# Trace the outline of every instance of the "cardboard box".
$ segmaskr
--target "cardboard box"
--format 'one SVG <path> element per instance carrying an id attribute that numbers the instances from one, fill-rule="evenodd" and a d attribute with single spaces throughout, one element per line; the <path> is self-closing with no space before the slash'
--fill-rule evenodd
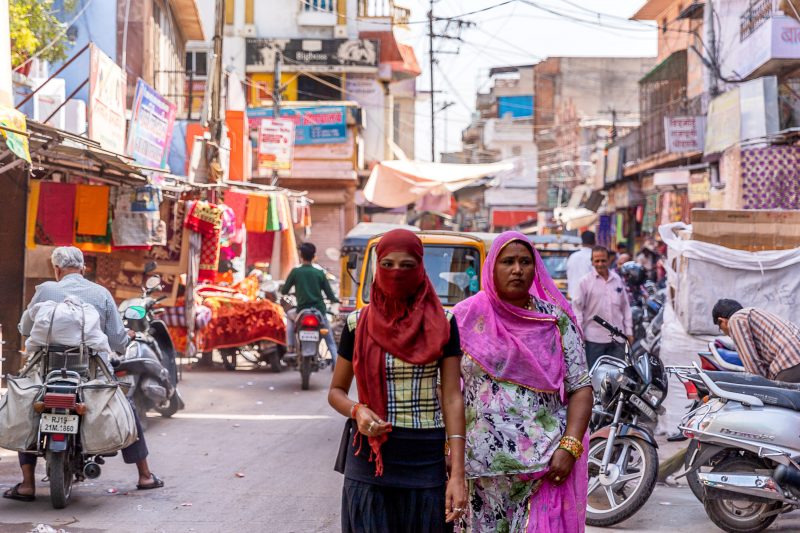
<path id="1" fill-rule="evenodd" d="M 782 250 L 800 247 L 800 210 L 730 210 L 692 209 L 692 239 L 722 246 L 733 249 L 749 251 Z"/>

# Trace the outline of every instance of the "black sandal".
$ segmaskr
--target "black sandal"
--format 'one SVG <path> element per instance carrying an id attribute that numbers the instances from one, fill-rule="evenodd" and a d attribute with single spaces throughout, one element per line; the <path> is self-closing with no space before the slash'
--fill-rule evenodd
<path id="1" fill-rule="evenodd" d="M 22 494 L 17 491 L 22 484 L 23 483 L 19 483 L 12 488 L 7 490 L 3 493 L 3 497 L 8 499 L 25 502 L 31 502 L 35 501 L 35 495 L 29 494 Z"/>
<path id="2" fill-rule="evenodd" d="M 151 474 L 151 478 L 154 482 L 145 485 L 141 484 L 137 484 L 137 490 L 147 490 L 156 489 L 164 487 L 164 482 L 158 477 L 155 474 Z"/>

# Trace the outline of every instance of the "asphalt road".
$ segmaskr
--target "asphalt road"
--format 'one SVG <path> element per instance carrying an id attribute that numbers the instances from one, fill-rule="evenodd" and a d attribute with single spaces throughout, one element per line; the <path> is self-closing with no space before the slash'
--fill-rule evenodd
<path id="1" fill-rule="evenodd" d="M 151 468 L 167 482 L 163 490 L 137 491 L 135 469 L 118 458 L 109 459 L 99 479 L 78 485 L 68 508 L 59 511 L 51 508 L 47 485 L 40 482 L 37 501 L 28 504 L 0 499 L 0 533 L 27 533 L 40 524 L 71 533 L 228 532 L 338 532 L 341 476 L 331 470 L 344 420 L 327 406 L 326 396 L 330 371 L 314 374 L 310 391 L 300 391 L 299 373 L 286 371 L 280 374 L 242 369 L 234 372 L 216 369 L 186 371 L 181 386 L 188 407 L 171 420 L 151 417 L 146 436 L 151 452 Z M 610 531 L 650 532 L 717 531 L 687 487 L 659 486 L 643 509 L 627 521 L 612 529 L 587 528 L 589 532 Z M 15 455 L 0 450 L 0 491 L 12 486 L 19 479 Z M 770 531 L 800 531 L 800 512 L 779 518 Z M 684 406 L 678 390 L 673 390 L 676 411 Z M 43 464 L 39 465 L 37 480 L 44 477 Z M 662 457 L 674 448 L 662 450 Z"/>

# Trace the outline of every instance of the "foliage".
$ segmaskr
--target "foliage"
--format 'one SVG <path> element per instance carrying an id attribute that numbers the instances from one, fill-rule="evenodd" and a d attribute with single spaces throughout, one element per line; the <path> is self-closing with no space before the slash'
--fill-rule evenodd
<path id="1" fill-rule="evenodd" d="M 53 7 L 54 0 L 9 0 L 9 17 L 12 63 L 12 67 L 16 68 L 36 53 L 41 52 L 40 59 L 52 62 L 65 59 L 71 43 L 66 37 L 66 24 L 58 20 L 57 16 L 60 10 Z M 76 0 L 66 0 L 58 3 L 63 5 L 63 13 L 68 13 L 74 10 Z"/>

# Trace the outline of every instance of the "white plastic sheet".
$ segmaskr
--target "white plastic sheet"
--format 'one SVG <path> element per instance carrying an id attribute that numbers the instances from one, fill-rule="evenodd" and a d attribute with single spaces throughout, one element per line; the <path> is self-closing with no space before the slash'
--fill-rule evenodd
<path id="1" fill-rule="evenodd" d="M 32 353 L 38 347 L 42 347 L 48 344 L 48 334 L 52 317 L 53 326 L 50 332 L 49 344 L 72 347 L 78 347 L 81 342 L 81 327 L 84 326 L 84 338 L 86 346 L 98 352 L 111 353 L 107 337 L 101 327 L 99 313 L 94 307 L 74 297 L 67 297 L 63 302 L 47 301 L 36 304 L 26 311 L 34 323 L 30 335 L 26 341 L 26 351 Z"/>
<path id="2" fill-rule="evenodd" d="M 691 335 L 720 335 L 718 327 L 712 323 L 711 310 L 718 299 L 725 298 L 737 300 L 745 307 L 757 307 L 766 309 L 792 322 L 800 323 L 800 308 L 798 296 L 800 292 L 800 248 L 788 250 L 752 252 L 731 249 L 708 243 L 677 238 L 675 231 L 691 228 L 681 223 L 662 225 L 659 230 L 662 239 L 668 246 L 668 259 L 665 265 L 669 285 L 674 291 L 674 305 L 676 314 L 685 331 Z"/>

